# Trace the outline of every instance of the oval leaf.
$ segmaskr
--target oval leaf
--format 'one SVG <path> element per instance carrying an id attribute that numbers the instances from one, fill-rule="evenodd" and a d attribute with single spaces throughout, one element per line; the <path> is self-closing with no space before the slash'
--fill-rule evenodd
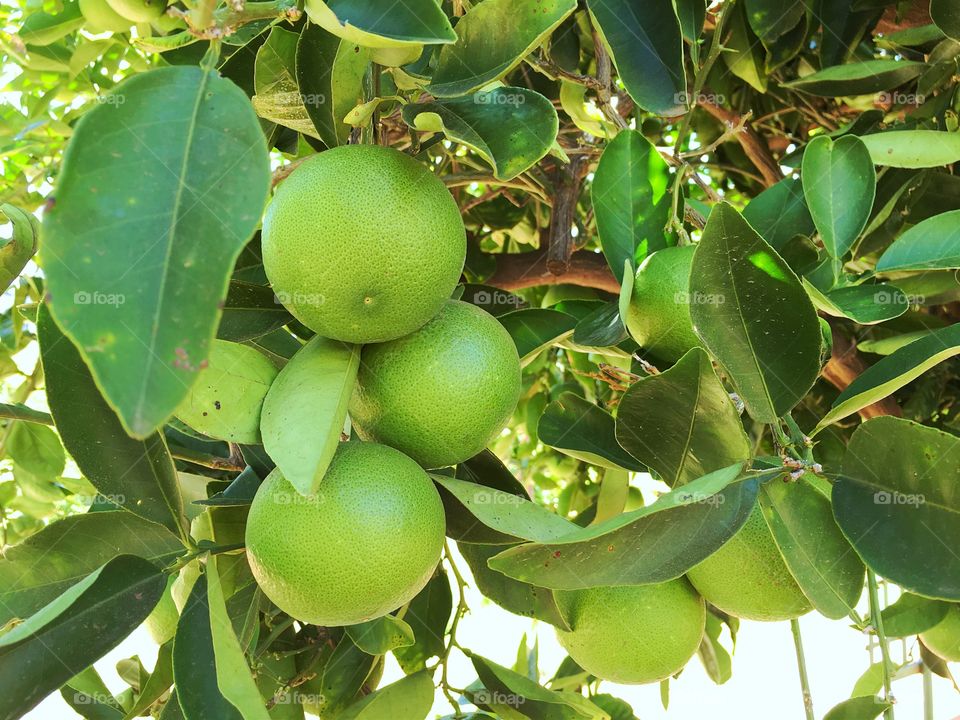
<path id="1" fill-rule="evenodd" d="M 547 405 L 538 422 L 538 435 L 541 442 L 566 454 L 597 466 L 616 469 L 621 468 L 636 471 L 646 470 L 645 466 L 632 457 L 617 441 L 615 434 L 615 421 L 611 415 L 596 405 L 571 392 L 564 392 L 557 400 Z"/>
<path id="2" fill-rule="evenodd" d="M 878 261 L 876 268 L 878 272 L 936 269 L 960 269 L 960 210 L 954 210 L 930 217 L 907 230 L 885 251 Z"/>
<path id="3" fill-rule="evenodd" d="M 528 364 L 544 349 L 571 335 L 577 323 L 573 316 L 557 310 L 536 308 L 531 308 L 503 314 L 497 318 L 510 334 L 516 344 L 522 365 Z"/>
<path id="4" fill-rule="evenodd" d="M 306 12 L 312 21 L 331 30 L 356 35 L 356 41 L 372 47 L 428 43 L 451 43 L 457 38 L 444 12 L 434 0 L 405 0 L 401 3 L 390 0 L 309 0 L 305 4 Z"/>
<path id="5" fill-rule="evenodd" d="M 861 137 L 876 165 L 912 169 L 938 167 L 955 163 L 960 161 L 960 133 L 929 130 L 904 130 L 878 133 Z"/>
<path id="6" fill-rule="evenodd" d="M 924 63 L 904 60 L 869 60 L 842 65 L 832 66 L 785 84 L 784 86 L 820 96 L 827 97 L 873 94 L 895 88 L 920 76 L 928 66 Z"/>

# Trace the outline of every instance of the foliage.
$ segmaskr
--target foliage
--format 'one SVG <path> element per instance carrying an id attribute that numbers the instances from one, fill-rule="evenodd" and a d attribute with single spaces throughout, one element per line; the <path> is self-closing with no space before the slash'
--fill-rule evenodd
<path id="1" fill-rule="evenodd" d="M 335 0 L 175 0 L 160 13 L 138 0 L 17 0 L 0 9 L 4 102 L 0 107 L 0 209 L 10 224 L 1 252 L 0 429 L 0 718 L 19 718 L 56 689 L 83 717 L 266 718 L 322 708 L 325 717 L 423 719 L 440 691 L 459 717 L 474 706 L 473 717 L 630 718 L 632 710 L 570 659 L 544 684 L 534 654 L 508 669 L 458 645 L 467 562 L 478 589 L 509 611 L 571 629 L 554 593 L 676 580 L 725 545 L 759 508 L 776 553 L 816 611 L 871 634 L 883 655 L 828 718 L 893 717 L 891 682 L 915 671 L 951 676 L 947 663 L 917 641 L 895 662 L 887 640 L 928 632 L 960 604 L 960 373 L 960 177 L 960 4 L 952 0 L 721 0 Z M 333 147 L 366 142 L 395 147 L 433 170 L 459 204 L 469 240 L 458 296 L 492 313 L 511 334 L 523 365 L 523 394 L 508 427 L 482 454 L 431 474 L 444 505 L 451 547 L 425 589 L 398 612 L 344 629 L 299 624 L 269 601 L 253 580 L 244 552 L 244 523 L 257 487 L 277 465 L 304 496 L 318 491 L 348 420 L 361 349 L 313 335 L 274 297 L 261 261 L 259 228 L 267 196 L 305 159 Z M 670 288 L 699 343 L 675 362 L 637 344 L 624 327 L 635 271 L 657 249 L 695 245 L 689 286 Z M 249 431 L 260 400 L 243 391 L 247 444 L 199 433 L 177 411 L 196 393 L 216 342 L 250 347 L 279 372 Z M 178 610 L 153 672 L 125 660 L 130 690 L 111 695 L 91 665 L 171 598 Z M 737 670 L 721 628 L 735 637 L 738 619 L 709 605 L 699 657 L 717 684 Z M 450 686 L 446 663 L 462 651 L 478 675 L 466 689 Z M 398 659 L 407 677 L 377 690 L 386 653 Z M 881 606 L 878 583 L 905 591 L 896 603 Z"/>

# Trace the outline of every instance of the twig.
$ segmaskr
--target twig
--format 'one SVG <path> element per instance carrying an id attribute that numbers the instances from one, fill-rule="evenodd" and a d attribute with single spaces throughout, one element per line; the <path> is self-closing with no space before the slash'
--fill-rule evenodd
<path id="1" fill-rule="evenodd" d="M 880 648 L 882 664 L 881 668 L 884 693 L 884 699 L 892 705 L 884 711 L 884 720 L 894 720 L 893 699 L 891 686 L 892 666 L 889 649 L 884 631 L 878 592 L 877 579 L 873 570 L 867 567 L 867 580 L 869 596 L 870 616 L 870 621 L 875 631 Z"/>
<path id="2" fill-rule="evenodd" d="M 815 720 L 812 697 L 800 631 L 799 621 L 794 617 L 791 621 L 791 629 L 793 636 L 797 660 L 799 677 L 802 691 L 803 701 L 806 720 Z"/>
<path id="3" fill-rule="evenodd" d="M 572 157 L 568 165 L 564 166 L 559 161 L 555 162 L 555 188 L 548 232 L 547 268 L 553 275 L 561 275 L 567 272 L 574 247 L 574 239 L 571 231 L 574 223 L 582 182 L 582 170 L 585 166 L 583 155 Z"/>

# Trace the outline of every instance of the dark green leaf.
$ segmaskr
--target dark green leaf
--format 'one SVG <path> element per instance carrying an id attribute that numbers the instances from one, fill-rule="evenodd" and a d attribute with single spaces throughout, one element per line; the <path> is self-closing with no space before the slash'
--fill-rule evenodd
<path id="1" fill-rule="evenodd" d="M 759 422 L 772 422 L 795 406 L 811 387 L 820 372 L 821 332 L 815 309 L 797 277 L 785 262 L 750 226 L 732 206 L 722 202 L 712 211 L 694 256 L 691 272 L 690 310 L 695 330 L 708 350 L 723 365 L 750 413 Z"/>
<path id="2" fill-rule="evenodd" d="M 518 65 L 524 57 L 544 41 L 550 34 L 576 7 L 576 0 L 488 0 L 473 6 L 456 25 L 456 43 L 441 48 L 437 67 L 427 90 L 436 97 L 453 97 L 468 94 L 505 75 Z"/>
<path id="3" fill-rule="evenodd" d="M 571 456 L 597 466 L 609 468 L 622 468 L 641 472 L 646 467 L 636 460 L 618 444 L 615 432 L 615 421 L 611 415 L 594 404 L 573 393 L 566 392 L 547 406 L 539 420 L 538 433 L 541 442 Z"/>
<path id="4" fill-rule="evenodd" d="M 604 254 L 618 282 L 622 282 L 624 261 L 629 259 L 635 267 L 649 254 L 666 246 L 665 228 L 672 212 L 671 177 L 667 164 L 660 156 L 654 145 L 638 132 L 633 130 L 624 130 L 606 146 L 598 164 L 591 188 L 591 194 L 596 217 L 597 229 Z"/>
<path id="5" fill-rule="evenodd" d="M 410 603 L 403 618 L 413 631 L 415 640 L 412 645 L 397 648 L 392 652 L 406 674 L 410 674 L 424 669 L 429 658 L 442 654 L 445 646 L 445 632 L 452 613 L 452 594 L 448 577 L 442 567 Z"/>
<path id="6" fill-rule="evenodd" d="M 828 97 L 852 95 L 866 95 L 893 89 L 920 76 L 927 67 L 925 63 L 906 60 L 894 60 L 870 60 L 829 67 L 783 85 L 818 96 Z"/>
<path id="7" fill-rule="evenodd" d="M 751 448 L 733 403 L 714 372 L 709 358 L 700 348 L 694 348 L 684 355 L 673 367 L 661 373 L 635 382 L 622 397 L 617 413 L 616 434 L 620 445 L 659 474 L 662 480 L 672 487 L 679 486 L 713 471 L 749 459 Z"/>
<path id="8" fill-rule="evenodd" d="M 931 217 L 913 226 L 900 236 L 883 254 L 878 261 L 876 268 L 878 272 L 935 269 L 953 269 L 960 268 L 960 209 Z"/>
<path id="9" fill-rule="evenodd" d="M 614 300 L 599 307 L 577 323 L 572 338 L 573 343 L 582 347 L 593 347 L 602 348 L 615 346 L 627 339 L 628 336 L 619 312 L 619 303 Z"/>
<path id="10" fill-rule="evenodd" d="M 173 683 L 173 673 L 172 658 L 173 642 L 169 641 L 159 648 L 156 663 L 153 671 L 142 687 L 129 711 L 123 716 L 123 720 L 132 720 L 141 715 L 167 692 Z M 177 702 L 174 698 L 173 703 Z"/>
<path id="11" fill-rule="evenodd" d="M 843 287 L 823 293 L 804 277 L 802 281 L 812 301 L 819 311 L 832 316 L 849 318 L 861 325 L 881 323 L 903 315 L 909 307 L 909 299 L 899 288 L 889 284 L 868 284 Z"/>
<path id="12" fill-rule="evenodd" d="M 0 204 L 0 210 L 12 224 L 12 236 L 0 249 L 0 292 L 5 291 L 17 278 L 36 251 L 40 232 L 39 223 L 33 215 L 9 204 Z M 31 15 L 28 19 L 36 18 L 41 15 Z"/>
<path id="13" fill-rule="evenodd" d="M 338 720 L 425 720 L 429 714 L 433 704 L 435 688 L 428 672 L 418 672 L 377 690 L 347 708 L 337 716 Z"/>
<path id="14" fill-rule="evenodd" d="M 576 318 L 559 310 L 532 308 L 503 314 L 497 318 L 508 331 L 516 344 L 523 365 L 529 364 L 542 350 L 571 335 L 577 323 Z"/>
<path id="15" fill-rule="evenodd" d="M 186 521 L 174 464 L 161 435 L 154 433 L 141 440 L 129 438 L 117 416 L 104 400 L 78 350 L 60 331 L 45 305 L 38 313 L 38 330 L 49 405 L 64 444 L 84 475 L 108 501 L 145 519 L 158 523 L 179 534 L 186 534 Z"/>
<path id="16" fill-rule="evenodd" d="M 121 641 L 145 619 L 162 594 L 166 581 L 162 572 L 150 562 L 134 556 L 122 555 L 108 562 L 96 578 L 71 604 L 69 610 L 24 639 L 0 649 L 0 684 L 5 690 L 0 696 L 0 717 L 17 718 L 37 705 L 44 697 L 104 655 Z"/>
<path id="17" fill-rule="evenodd" d="M 587 6 L 603 42 L 614 61 L 620 78 L 631 97 L 640 107 L 658 115 L 671 116 L 686 113 L 686 82 L 683 65 L 683 43 L 679 20 L 671 0 L 647 0 L 641 3 L 630 0 L 588 0 Z"/>
<path id="18" fill-rule="evenodd" d="M 381 655 L 398 648 L 404 648 L 413 644 L 415 640 L 414 630 L 403 620 L 390 614 L 356 625 L 345 627 L 346 633 L 360 649 L 371 655 Z"/>
<path id="19" fill-rule="evenodd" d="M 417 130 L 444 133 L 451 141 L 465 145 L 478 153 L 493 167 L 495 177 L 504 180 L 510 179 L 531 167 L 544 156 L 555 142 L 558 129 L 558 116 L 549 100 L 533 90 L 514 87 L 500 87 L 463 98 L 441 99 L 423 103 L 412 103 L 404 106 L 402 114 L 406 123 Z M 487 0 L 479 9 L 494 0 Z"/>
<path id="20" fill-rule="evenodd" d="M 445 14 L 434 0 L 406 0 L 399 4 L 389 0 L 309 0 L 306 4 L 306 11 L 312 21 L 356 43 L 371 47 L 392 47 L 423 43 L 451 43 L 456 37 Z"/>
<path id="21" fill-rule="evenodd" d="M 789 176 L 763 191 L 749 202 L 743 212 L 743 216 L 766 241 L 772 247 L 780 253 L 789 241 L 797 235 L 811 235 L 815 227 L 804 197 L 801 180 Z"/>
<path id="22" fill-rule="evenodd" d="M 839 259 L 848 253 L 865 227 L 871 212 L 876 192 L 876 172 L 869 153 L 861 140 L 854 136 L 844 136 L 835 141 L 826 135 L 814 138 L 804 150 L 801 175 L 806 203 L 828 253 L 832 258 Z"/>
<path id="23" fill-rule="evenodd" d="M 747 18 L 753 32 L 767 45 L 772 43 L 795 27 L 804 16 L 806 9 L 806 3 L 802 0 L 749 0 L 745 0 Z"/>
<path id="24" fill-rule="evenodd" d="M 336 718 L 338 712 L 351 702 L 361 690 L 378 659 L 360 650 L 348 637 L 344 636 L 323 668 L 320 678 L 320 686 L 314 691 L 326 699 L 325 712 Z"/>
<path id="25" fill-rule="evenodd" d="M 278 300 L 272 289 L 266 286 L 231 280 L 218 330 L 218 338 L 234 342 L 242 342 L 262 336 L 279 328 L 291 321 L 292 317 Z"/>
<path id="26" fill-rule="evenodd" d="M 956 491 L 960 481 L 960 438 L 897 417 L 876 417 L 859 426 L 852 437 L 843 460 L 843 476 L 833 487 L 834 515 L 842 530 L 869 567 L 908 591 L 934 598 L 960 601 L 960 560 L 954 550 L 960 543 L 960 498 Z"/>
<path id="27" fill-rule="evenodd" d="M 113 93 L 124 102 L 103 102 L 83 116 L 72 137 L 57 178 L 55 206 L 44 214 L 44 265 L 53 313 L 65 333 L 76 343 L 109 402 L 130 434 L 144 438 L 171 416 L 188 391 L 206 357 L 219 320 L 218 305 L 226 293 L 230 271 L 259 220 L 269 186 L 269 159 L 264 138 L 246 95 L 232 83 L 194 66 L 156 68 L 123 81 Z M 159 126 L 167 131 L 144 140 L 144 135 Z"/>
<path id="28" fill-rule="evenodd" d="M 946 35 L 956 40 L 960 38 L 960 5 L 954 0 L 931 0 L 930 5 L 930 14 L 931 18 L 938 28 Z"/>
<path id="29" fill-rule="evenodd" d="M 883 132 L 860 137 L 867 147 L 875 164 L 885 166 L 913 169 L 938 167 L 955 163 L 960 161 L 960 133 L 943 132 L 932 130 L 903 130 Z"/>

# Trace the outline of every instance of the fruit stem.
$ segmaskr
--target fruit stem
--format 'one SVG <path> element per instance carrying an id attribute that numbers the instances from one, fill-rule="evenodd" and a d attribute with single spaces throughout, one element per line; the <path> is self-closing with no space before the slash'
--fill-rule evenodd
<path id="1" fill-rule="evenodd" d="M 801 687 L 806 720 L 815 720 L 812 697 L 802 641 L 799 620 L 793 617 L 790 622 L 796 652 L 799 676 Z"/>
<path id="2" fill-rule="evenodd" d="M 867 567 L 867 580 L 869 596 L 870 616 L 871 623 L 877 636 L 880 648 L 882 661 L 882 677 L 884 692 L 884 699 L 892 705 L 884 711 L 884 720 L 894 720 L 893 699 L 891 687 L 892 666 L 888 646 L 883 627 L 879 597 L 877 579 L 873 570 Z"/>
<path id="3" fill-rule="evenodd" d="M 926 662 L 921 662 L 922 666 L 923 688 L 924 710 L 924 720 L 934 720 L 932 672 Z"/>
<path id="4" fill-rule="evenodd" d="M 440 686 L 443 693 L 453 708 L 455 717 L 462 717 L 463 713 L 448 681 L 448 661 L 452 649 L 459 646 L 456 640 L 456 633 L 459 622 L 468 610 L 465 599 L 465 589 L 467 585 L 454 560 L 448 541 L 444 540 L 444 555 L 457 584 L 458 592 L 458 604 L 452 619 L 448 635 L 448 642 L 439 661 L 441 668 Z"/>

